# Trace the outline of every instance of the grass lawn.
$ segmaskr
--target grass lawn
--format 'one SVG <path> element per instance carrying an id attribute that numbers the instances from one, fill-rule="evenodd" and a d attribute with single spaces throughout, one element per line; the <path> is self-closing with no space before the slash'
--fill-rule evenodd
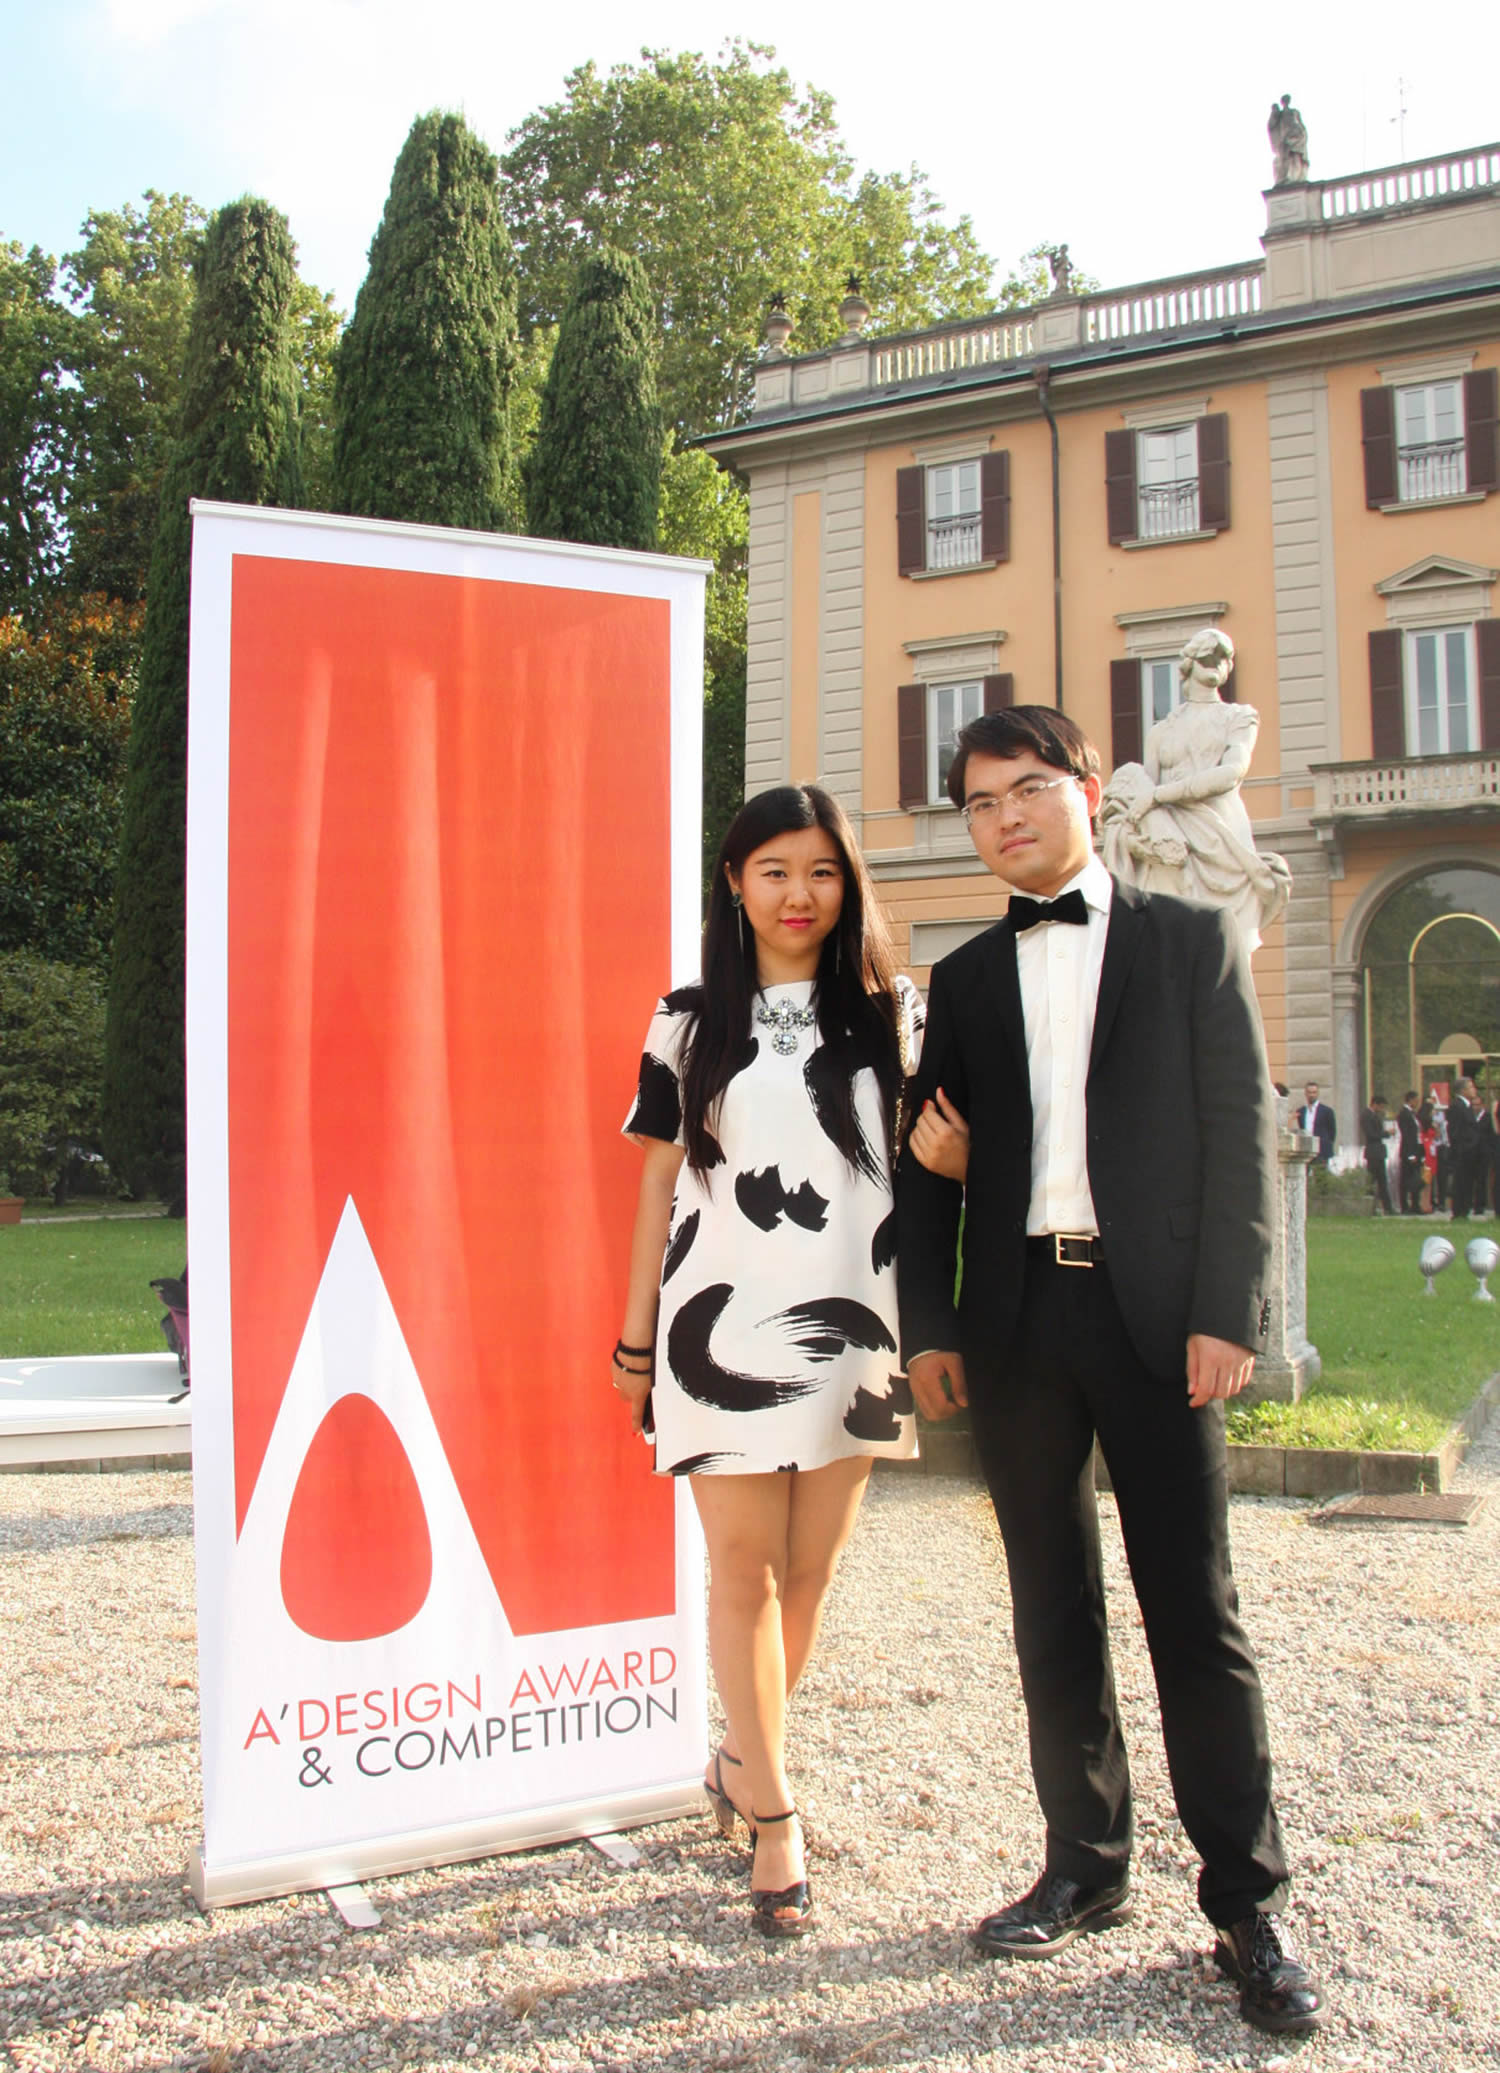
<path id="1" fill-rule="evenodd" d="M 148 1285 L 152 1279 L 180 1275 L 184 1261 L 185 1225 L 180 1219 L 112 1220 L 0 1226 L 0 1358 L 96 1353 L 159 1352 L 167 1349 L 158 1323 L 162 1308 Z"/>
<path id="2" fill-rule="evenodd" d="M 1230 1412 L 1230 1438 L 1264 1444 L 1429 1450 L 1471 1403 L 1483 1382 L 1500 1368 L 1500 1287 L 1491 1306 L 1474 1301 L 1477 1283 L 1463 1262 L 1463 1246 L 1470 1236 L 1500 1236 L 1494 1220 L 1457 1228 L 1426 1220 L 1319 1217 L 1308 1220 L 1308 1335 L 1322 1357 L 1323 1372 L 1299 1405 L 1265 1404 Z M 1433 1233 L 1453 1237 L 1458 1255 L 1436 1281 L 1434 1298 L 1427 1298 L 1417 1261 L 1422 1241 Z"/>

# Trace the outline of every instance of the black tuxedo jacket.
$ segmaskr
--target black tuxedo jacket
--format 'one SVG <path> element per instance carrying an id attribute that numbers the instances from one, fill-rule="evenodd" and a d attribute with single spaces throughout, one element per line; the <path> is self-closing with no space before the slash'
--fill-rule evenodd
<path id="1" fill-rule="evenodd" d="M 1475 1111 L 1464 1097 L 1455 1094 L 1449 1104 L 1446 1121 L 1449 1144 L 1455 1157 L 1467 1155 L 1472 1148 L 1476 1137 L 1477 1121 Z"/>
<path id="2" fill-rule="evenodd" d="M 1400 1152 L 1403 1160 L 1419 1160 L 1422 1156 L 1421 1131 L 1417 1114 L 1404 1105 L 1397 1111 L 1396 1120 L 1400 1137 Z"/>
<path id="3" fill-rule="evenodd" d="M 1240 939 L 1231 917 L 1216 909 L 1115 882 L 1098 995 L 1087 1085 L 1087 1160 L 1090 1188 L 1114 1293 L 1130 1339 L 1146 1367 L 1164 1379 L 1182 1379 L 1188 1334 L 1206 1333 L 1256 1350 L 1264 1344 L 1274 1208 L 1275 1106 L 1259 1016 Z M 904 1357 L 936 1349 L 961 1351 L 970 1367 L 999 1374 L 1020 1306 L 1031 1181 L 1032 1112 L 1014 929 L 1008 918 L 941 961 L 934 969 L 915 1099 L 918 1106 L 940 1085 L 970 1122 L 967 1189 L 927 1172 L 907 1149 L 898 1176 L 898 1280 Z M 962 1291 L 955 1305 L 954 1282 L 960 1211 L 964 1210 Z"/>

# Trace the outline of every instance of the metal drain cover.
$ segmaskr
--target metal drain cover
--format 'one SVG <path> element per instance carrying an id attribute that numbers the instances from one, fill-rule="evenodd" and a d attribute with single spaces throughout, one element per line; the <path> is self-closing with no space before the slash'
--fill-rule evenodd
<path id="1" fill-rule="evenodd" d="M 1481 1511 L 1486 1501 L 1482 1493 L 1406 1493 L 1391 1495 L 1357 1495 L 1339 1498 L 1320 1507 L 1312 1516 L 1321 1524 L 1390 1524 L 1413 1523 L 1459 1527 L 1467 1526 Z"/>

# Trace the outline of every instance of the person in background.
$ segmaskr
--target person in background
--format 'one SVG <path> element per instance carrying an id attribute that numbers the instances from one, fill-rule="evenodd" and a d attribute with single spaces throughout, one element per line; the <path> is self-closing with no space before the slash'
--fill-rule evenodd
<path id="1" fill-rule="evenodd" d="M 1472 1208 L 1475 1215 L 1488 1218 L 1490 1212 L 1490 1181 L 1495 1152 L 1495 1124 L 1491 1106 L 1476 1090 L 1475 1112 L 1474 1178 Z"/>
<path id="2" fill-rule="evenodd" d="M 1337 1133 L 1335 1112 L 1328 1104 L 1320 1100 L 1318 1083 L 1309 1081 L 1304 1086 L 1304 1105 L 1298 1110 L 1297 1123 L 1299 1128 L 1317 1139 L 1319 1148 L 1314 1162 L 1326 1165 L 1335 1150 Z"/>
<path id="3" fill-rule="evenodd" d="M 1387 1120 L 1385 1095 L 1377 1093 L 1372 1096 L 1370 1103 L 1360 1116 L 1360 1128 L 1366 1166 L 1375 1192 L 1376 1214 L 1388 1216 L 1393 1213 L 1388 1183 L 1388 1152 L 1386 1142 Z"/>
<path id="4" fill-rule="evenodd" d="M 1396 1118 L 1399 1140 L 1399 1186 L 1401 1215 L 1420 1213 L 1424 1165 L 1421 1123 L 1419 1119 L 1418 1094 L 1416 1090 L 1408 1090 Z"/>
<path id="5" fill-rule="evenodd" d="M 1478 1149 L 1477 1107 L 1473 1080 L 1466 1076 L 1457 1080 L 1446 1113 L 1446 1125 L 1450 1156 L 1450 1173 L 1452 1221 L 1468 1221 L 1472 1210 Z"/>

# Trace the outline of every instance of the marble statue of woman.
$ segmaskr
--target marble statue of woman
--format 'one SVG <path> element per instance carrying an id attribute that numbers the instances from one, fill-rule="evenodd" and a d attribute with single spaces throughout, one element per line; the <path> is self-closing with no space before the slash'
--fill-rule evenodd
<path id="1" fill-rule="evenodd" d="M 1142 762 L 1119 765 L 1106 787 L 1098 818 L 1104 862 L 1118 878 L 1146 889 L 1206 900 L 1235 912 L 1249 953 L 1258 948 L 1262 933 L 1284 910 L 1292 883 L 1289 868 L 1279 855 L 1258 853 L 1239 787 L 1250 765 L 1258 731 L 1258 714 L 1252 706 L 1224 701 L 1219 694 L 1232 666 L 1234 649 L 1228 634 L 1206 627 L 1185 644 L 1177 662 L 1183 690 L 1180 705 L 1149 730 Z"/>

